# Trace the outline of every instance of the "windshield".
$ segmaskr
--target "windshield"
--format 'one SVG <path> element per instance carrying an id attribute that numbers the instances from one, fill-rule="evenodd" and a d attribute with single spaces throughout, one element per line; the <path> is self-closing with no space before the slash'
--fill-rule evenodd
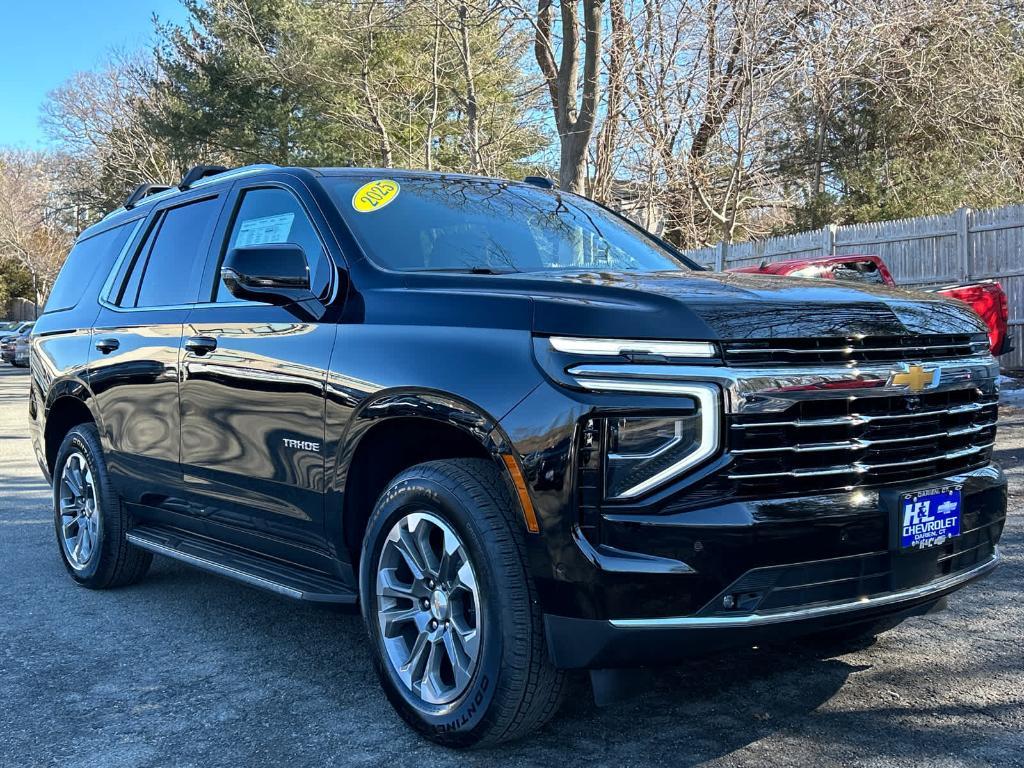
<path id="1" fill-rule="evenodd" d="M 484 179 L 390 178 L 382 175 L 325 179 L 326 185 L 370 260 L 388 269 L 406 271 L 530 272 L 563 269 L 587 269 L 642 272 L 687 269 L 687 265 L 638 229 L 585 199 L 537 188 Z"/>

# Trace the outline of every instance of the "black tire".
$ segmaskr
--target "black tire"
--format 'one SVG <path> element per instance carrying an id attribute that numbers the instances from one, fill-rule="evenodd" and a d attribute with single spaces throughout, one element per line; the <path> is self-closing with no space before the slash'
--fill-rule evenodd
<path id="1" fill-rule="evenodd" d="M 128 528 L 128 516 L 123 503 L 111 484 L 96 427 L 90 423 L 74 426 L 65 437 L 58 452 L 54 467 L 52 492 L 58 552 L 71 578 L 79 585 L 92 589 L 108 589 L 132 584 L 144 577 L 152 561 L 152 554 L 128 543 L 125 535 Z M 80 566 L 73 564 L 63 542 L 61 506 L 61 479 L 67 462 L 75 455 L 83 456 L 92 478 L 91 485 L 98 517 L 97 540 L 87 561 Z"/>
<path id="2" fill-rule="evenodd" d="M 451 747 L 482 747 L 516 739 L 540 727 L 555 714 L 562 698 L 564 674 L 554 668 L 549 658 L 534 587 L 525 567 L 524 522 L 507 482 L 494 463 L 476 458 L 427 462 L 408 469 L 393 480 L 378 501 L 368 523 L 361 554 L 360 587 L 363 615 L 372 643 L 374 664 L 387 696 L 404 721 L 432 741 Z M 385 650 L 378 620 L 377 568 L 387 536 L 397 522 L 415 510 L 428 511 L 451 527 L 464 545 L 480 588 L 480 641 L 476 666 L 464 691 L 448 704 L 428 704 L 401 681 Z"/>

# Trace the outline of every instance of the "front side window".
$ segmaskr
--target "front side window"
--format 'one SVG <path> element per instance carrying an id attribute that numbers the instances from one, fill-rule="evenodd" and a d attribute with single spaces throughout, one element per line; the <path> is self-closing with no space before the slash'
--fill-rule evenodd
<path id="1" fill-rule="evenodd" d="M 392 179 L 348 175 L 324 180 L 334 199 L 369 258 L 383 268 L 405 271 L 466 271 L 529 272 L 570 269 L 646 272 L 689 269 L 688 265 L 640 230 L 584 198 L 522 185 L 483 179 L 419 177 Z M 373 195 L 373 182 L 385 181 L 387 196 L 383 205 Z"/>
<path id="2" fill-rule="evenodd" d="M 317 232 L 301 204 L 292 193 L 284 189 L 274 187 L 253 189 L 245 192 L 241 198 L 227 242 L 225 253 L 234 248 L 256 245 L 289 243 L 301 246 L 305 254 L 313 287 L 323 285 L 327 280 L 327 264 L 322 244 Z M 237 302 L 218 275 L 216 279 L 217 285 L 214 302 Z"/>
<path id="3" fill-rule="evenodd" d="M 204 263 L 209 234 L 215 224 L 220 205 L 218 198 L 209 198 L 167 209 L 158 213 L 130 269 L 128 279 L 117 302 L 120 307 L 155 307 L 187 304 L 195 302 Z"/>

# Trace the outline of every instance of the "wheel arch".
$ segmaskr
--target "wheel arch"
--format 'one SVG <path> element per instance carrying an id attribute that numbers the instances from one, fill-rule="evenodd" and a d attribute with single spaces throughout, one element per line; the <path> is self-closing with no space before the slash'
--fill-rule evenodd
<path id="1" fill-rule="evenodd" d="M 79 424 L 91 422 L 99 426 L 99 420 L 90 390 L 84 383 L 76 379 L 69 378 L 54 384 L 48 393 L 44 407 L 44 425 L 42 435 L 43 451 L 47 469 L 52 474 L 57 453 L 64 438 L 71 429 Z"/>
<path id="2" fill-rule="evenodd" d="M 404 390 L 383 391 L 361 404 L 353 413 L 343 439 L 339 441 L 334 463 L 333 488 L 334 509 L 341 513 L 328 515 L 329 525 L 337 525 L 333 538 L 340 542 L 357 574 L 359 553 L 368 520 L 378 498 L 390 480 L 409 467 L 428 461 L 458 458 L 480 458 L 492 461 L 509 482 L 514 496 L 518 487 L 509 464 L 510 457 L 518 472 L 518 461 L 512 454 L 511 443 L 494 418 L 483 409 L 460 397 L 434 390 Z"/>

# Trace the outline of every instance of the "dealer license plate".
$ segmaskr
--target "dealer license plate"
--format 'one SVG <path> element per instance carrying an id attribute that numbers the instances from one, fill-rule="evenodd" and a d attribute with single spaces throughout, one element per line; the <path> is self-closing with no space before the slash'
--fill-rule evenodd
<path id="1" fill-rule="evenodd" d="M 941 544 L 950 538 L 959 535 L 961 520 L 961 486 L 952 486 L 943 488 L 902 494 L 900 504 L 900 527 L 899 540 L 901 549 L 921 549 Z"/>

